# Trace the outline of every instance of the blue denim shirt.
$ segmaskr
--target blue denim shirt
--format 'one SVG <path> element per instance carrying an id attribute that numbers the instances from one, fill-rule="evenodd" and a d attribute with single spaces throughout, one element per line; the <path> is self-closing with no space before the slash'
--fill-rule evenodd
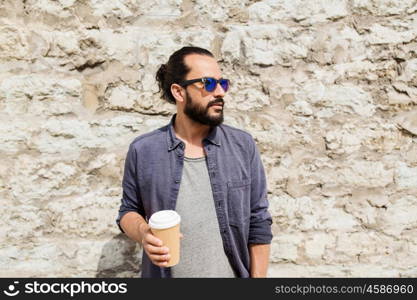
<path id="1" fill-rule="evenodd" d="M 207 158 L 207 164 L 219 226 L 225 252 L 237 277 L 250 277 L 250 263 L 249 244 L 268 244 L 272 241 L 271 225 L 272 221 L 268 209 L 266 181 L 264 170 L 256 145 L 251 135 L 241 130 L 223 124 L 212 128 L 208 135 L 203 141 L 203 145 Z M 138 213 L 148 221 L 151 215 L 160 210 L 170 209 L 175 210 L 184 161 L 184 143 L 176 137 L 173 127 L 175 114 L 169 124 L 152 132 L 139 136 L 130 144 L 126 159 L 122 186 L 123 192 L 118 217 L 116 221 L 120 229 L 120 219 L 128 212 L 133 211 Z M 144 251 L 142 261 L 142 277 L 164 278 L 171 277 L 171 268 L 162 268 L 153 264 Z"/>

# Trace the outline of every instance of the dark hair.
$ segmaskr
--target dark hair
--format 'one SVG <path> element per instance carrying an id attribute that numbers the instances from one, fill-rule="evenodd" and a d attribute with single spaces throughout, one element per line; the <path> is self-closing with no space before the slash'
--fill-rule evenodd
<path id="1" fill-rule="evenodd" d="M 162 64 L 159 68 L 156 74 L 156 78 L 159 87 L 159 91 L 162 91 L 162 98 L 167 100 L 169 102 L 175 104 L 176 101 L 171 92 L 171 85 L 174 83 L 179 83 L 185 79 L 186 74 L 190 71 L 189 67 L 185 65 L 184 59 L 186 55 L 193 54 L 198 54 L 213 57 L 215 56 L 209 51 L 205 49 L 198 47 L 183 47 L 172 54 L 166 64 Z"/>

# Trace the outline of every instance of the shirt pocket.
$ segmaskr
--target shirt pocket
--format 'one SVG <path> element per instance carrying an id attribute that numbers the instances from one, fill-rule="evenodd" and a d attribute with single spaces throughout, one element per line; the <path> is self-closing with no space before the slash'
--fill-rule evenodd
<path id="1" fill-rule="evenodd" d="M 241 180 L 233 180 L 227 182 L 227 197 L 229 225 L 241 226 L 245 225 L 249 221 L 250 215 L 250 179 L 245 179 Z"/>

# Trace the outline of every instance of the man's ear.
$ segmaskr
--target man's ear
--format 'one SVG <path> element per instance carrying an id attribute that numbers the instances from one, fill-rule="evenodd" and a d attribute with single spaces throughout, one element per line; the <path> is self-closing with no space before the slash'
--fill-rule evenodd
<path id="1" fill-rule="evenodd" d="M 185 90 L 179 85 L 175 83 L 174 82 L 171 86 L 171 92 L 173 96 L 176 100 L 176 101 L 180 102 L 184 102 L 185 98 Z"/>

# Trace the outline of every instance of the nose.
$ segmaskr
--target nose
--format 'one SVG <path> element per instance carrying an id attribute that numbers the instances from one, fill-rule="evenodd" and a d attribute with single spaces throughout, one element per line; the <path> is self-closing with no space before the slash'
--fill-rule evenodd
<path id="1" fill-rule="evenodd" d="M 215 97 L 218 98 L 223 98 L 225 94 L 225 92 L 223 88 L 221 87 L 220 83 L 217 83 L 216 86 L 215 90 L 213 92 Z"/>

